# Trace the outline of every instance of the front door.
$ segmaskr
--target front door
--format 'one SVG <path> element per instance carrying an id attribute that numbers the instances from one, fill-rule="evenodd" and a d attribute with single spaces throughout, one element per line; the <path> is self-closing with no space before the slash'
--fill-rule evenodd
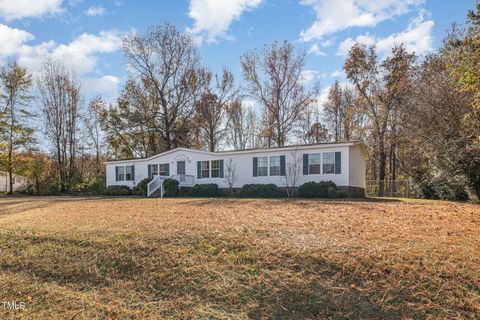
<path id="1" fill-rule="evenodd" d="M 186 173 L 186 166 L 185 161 L 177 161 L 177 174 L 180 175 L 185 175 Z"/>

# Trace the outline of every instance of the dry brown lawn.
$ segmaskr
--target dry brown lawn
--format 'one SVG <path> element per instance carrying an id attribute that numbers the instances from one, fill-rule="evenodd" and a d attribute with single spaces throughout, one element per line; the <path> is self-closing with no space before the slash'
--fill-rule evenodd
<path id="1" fill-rule="evenodd" d="M 479 205 L 434 201 L 346 201 L 193 199 L 35 198 L 2 198 L 0 205 L 0 319 L 307 319 L 472 319 L 480 317 L 480 209 Z M 4 309 L 2 301 L 26 302 L 26 309 L 16 311 Z"/>

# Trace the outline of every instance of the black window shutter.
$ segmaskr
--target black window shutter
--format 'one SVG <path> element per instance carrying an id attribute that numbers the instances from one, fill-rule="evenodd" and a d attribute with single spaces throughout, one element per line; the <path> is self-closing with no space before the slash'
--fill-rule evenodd
<path id="1" fill-rule="evenodd" d="M 285 176 L 286 174 L 286 168 L 285 159 L 285 155 L 281 155 L 283 156 L 280 156 L 280 174 L 281 176 Z"/>
<path id="2" fill-rule="evenodd" d="M 149 164 L 148 167 L 148 178 L 151 179 L 152 179 L 152 165 Z"/>
<path id="3" fill-rule="evenodd" d="M 220 178 L 224 178 L 224 160 L 222 159 L 223 160 L 219 160 L 219 170 L 220 168 L 219 176 Z"/>
<path id="4" fill-rule="evenodd" d="M 131 166 L 132 170 L 132 175 L 131 180 L 134 181 L 135 181 L 135 166 L 133 166 L 135 165 Z"/>
<path id="5" fill-rule="evenodd" d="M 309 155 L 307 154 L 303 154 L 303 175 L 308 175 L 309 158 Z"/>
<path id="6" fill-rule="evenodd" d="M 165 164 L 166 168 L 166 176 L 170 176 L 169 163 L 167 163 Z"/>
<path id="7" fill-rule="evenodd" d="M 197 161 L 197 178 L 200 179 L 201 179 L 201 161 Z"/>
<path id="8" fill-rule="evenodd" d="M 253 157 L 253 176 L 256 177 L 257 175 L 258 162 L 258 158 L 257 157 Z"/>
<path id="9" fill-rule="evenodd" d="M 341 152 L 335 152 L 335 174 L 341 174 Z"/>
<path id="10" fill-rule="evenodd" d="M 119 174 L 118 176 L 119 167 L 117 166 L 116 165 L 115 170 L 116 181 L 119 181 Z"/>

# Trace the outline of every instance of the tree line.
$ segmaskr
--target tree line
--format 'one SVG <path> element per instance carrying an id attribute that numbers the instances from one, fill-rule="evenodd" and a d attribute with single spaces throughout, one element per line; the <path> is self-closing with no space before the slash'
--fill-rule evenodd
<path id="1" fill-rule="evenodd" d="M 387 55 L 379 57 L 376 48 L 357 43 L 350 50 L 344 64 L 347 82 L 331 85 L 326 103 L 319 105 L 320 86 L 316 79 L 307 84 L 304 74 L 306 53 L 287 41 L 275 42 L 245 53 L 240 57 L 242 79 L 235 79 L 233 72 L 226 67 L 217 75 L 204 65 L 197 47 L 191 37 L 168 23 L 152 27 L 144 34 L 130 34 L 124 38 L 122 47 L 128 67 L 128 77 L 115 103 L 109 104 L 98 96 L 85 104 L 79 79 L 65 64 L 55 60 L 46 60 L 34 80 L 30 71 L 13 61 L 0 69 L 0 169 L 12 177 L 14 173 L 29 176 L 31 192 L 38 193 L 85 191 L 102 188 L 104 172 L 103 160 L 146 157 L 178 147 L 184 147 L 214 151 L 227 148 L 238 149 L 280 146 L 297 143 L 337 142 L 359 140 L 365 143 L 368 152 L 367 179 L 375 182 L 379 194 L 383 194 L 387 185 L 394 189 L 397 181 L 409 179 L 414 187 L 414 195 L 431 198 L 468 199 L 480 196 L 480 106 L 479 75 L 480 29 L 479 8 L 468 13 L 468 24 L 461 28 L 453 28 L 437 51 L 420 58 L 401 45 L 394 46 Z M 43 128 L 36 131 L 30 120 L 34 117 L 43 119 Z M 48 142 L 49 152 L 43 153 L 35 148 Z M 33 112 L 33 100 L 41 107 Z"/>

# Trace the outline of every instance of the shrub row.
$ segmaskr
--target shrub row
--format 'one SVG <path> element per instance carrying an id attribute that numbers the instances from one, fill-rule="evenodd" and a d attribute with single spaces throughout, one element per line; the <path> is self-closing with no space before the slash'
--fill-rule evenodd
<path id="1" fill-rule="evenodd" d="M 241 188 L 240 195 L 242 197 L 266 198 L 271 198 L 280 196 L 280 192 L 278 190 L 277 186 L 273 184 L 246 184 Z"/>
<path id="2" fill-rule="evenodd" d="M 298 189 L 298 196 L 305 198 L 336 198 L 338 195 L 338 190 L 335 184 L 331 181 L 322 181 L 320 182 L 308 182 L 302 185 Z"/>
<path id="3" fill-rule="evenodd" d="M 198 197 L 216 197 L 221 195 L 217 184 L 198 184 L 188 189 L 179 189 L 179 181 L 172 179 L 165 179 L 163 183 L 165 197 L 187 196 Z M 344 193 L 338 189 L 334 182 L 330 181 L 324 181 L 320 182 L 308 182 L 300 186 L 297 191 L 297 196 L 304 198 L 338 198 L 345 197 Z M 239 193 L 239 197 L 262 198 L 271 198 L 280 197 L 281 193 L 275 184 L 246 184 L 241 189 Z M 131 194 L 147 196 L 147 185 L 150 180 L 146 179 L 141 182 L 132 190 L 126 186 L 108 186 L 106 193 L 108 195 L 120 195 L 122 196 Z"/>

